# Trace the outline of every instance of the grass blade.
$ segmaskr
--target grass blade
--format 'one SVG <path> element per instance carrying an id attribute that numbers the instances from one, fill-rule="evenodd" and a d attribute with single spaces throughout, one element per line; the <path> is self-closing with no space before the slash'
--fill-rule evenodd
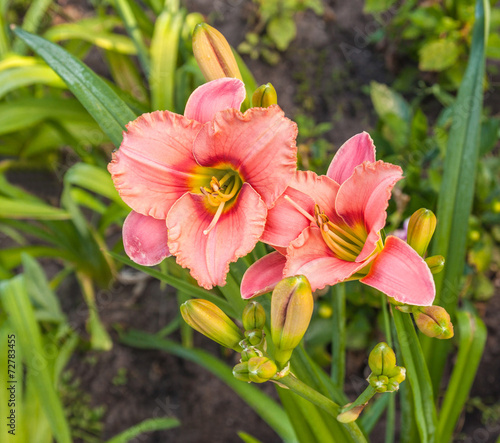
<path id="1" fill-rule="evenodd" d="M 131 38 L 136 48 L 138 57 L 141 65 L 147 76 L 149 74 L 150 68 L 149 52 L 144 43 L 140 28 L 138 24 L 135 16 L 128 0 L 114 0 L 113 3 L 115 8 L 118 12 L 126 28 L 127 32 Z"/>
<path id="2" fill-rule="evenodd" d="M 421 443 L 430 443 L 435 441 L 436 435 L 437 414 L 434 404 L 434 399 L 430 377 L 420 344 L 413 323 L 409 314 L 403 313 L 396 309 L 393 309 L 393 316 L 396 328 L 400 349 L 407 372 L 407 378 L 411 386 L 414 401 L 415 419 L 419 432 Z"/>
<path id="3" fill-rule="evenodd" d="M 42 84 L 59 88 L 66 88 L 66 85 L 54 71 L 47 66 L 41 65 L 32 65 L 4 70 L 0 72 L 0 99 L 8 93 L 16 89 L 36 84 Z"/>
<path id="4" fill-rule="evenodd" d="M 35 35 L 29 33 L 16 27 L 13 30 L 16 35 L 24 41 L 64 80 L 68 87 L 92 116 L 116 146 L 120 145 L 122 138 L 122 132 L 126 123 L 137 117 L 130 109 L 113 91 L 103 80 L 79 60 L 57 45 Z"/>
<path id="5" fill-rule="evenodd" d="M 0 218 L 23 219 L 50 220 L 65 220 L 70 218 L 69 213 L 65 211 L 40 202 L 21 200 L 23 201 L 8 199 L 10 198 L 0 197 Z"/>
<path id="6" fill-rule="evenodd" d="M 71 443 L 71 437 L 69 428 L 61 402 L 54 388 L 54 381 L 50 373 L 51 362 L 43 361 L 48 364 L 32 366 L 33 362 L 37 362 L 46 355 L 42 341 L 42 337 L 25 286 L 24 276 L 20 275 L 12 279 L 0 283 L 0 299 L 16 334 L 16 339 L 23 353 L 29 376 L 33 383 L 38 398 L 58 443 Z"/>
<path id="7" fill-rule="evenodd" d="M 451 441 L 453 431 L 467 399 L 479 365 L 486 341 L 487 334 L 486 327 L 481 319 L 478 315 L 465 311 L 457 312 L 457 323 L 459 334 L 459 349 L 458 354 L 442 405 L 439 416 L 438 437 L 438 441 Z"/>
<path id="8" fill-rule="evenodd" d="M 175 418 L 156 418 L 152 419 L 148 419 L 130 428 L 109 440 L 105 443 L 126 443 L 131 441 L 140 435 L 146 432 L 150 432 L 160 430 L 166 430 L 174 428 L 180 426 L 180 421 Z"/>

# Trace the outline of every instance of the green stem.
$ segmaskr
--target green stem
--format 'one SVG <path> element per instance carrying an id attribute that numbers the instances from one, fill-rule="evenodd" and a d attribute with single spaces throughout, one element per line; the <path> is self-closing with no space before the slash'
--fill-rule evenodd
<path id="1" fill-rule="evenodd" d="M 298 395 L 319 407 L 336 419 L 340 411 L 340 406 L 336 403 L 324 396 L 301 381 L 291 374 L 279 380 L 279 383 L 285 386 Z M 351 436 L 355 442 L 366 442 L 366 438 L 354 422 L 353 423 L 345 424 Z"/>
<path id="2" fill-rule="evenodd" d="M 383 315 L 384 329 L 385 334 L 387 343 L 392 349 L 393 347 L 391 329 L 391 325 L 389 313 L 387 307 L 387 298 L 385 294 L 381 293 L 381 302 Z"/>
<path id="3" fill-rule="evenodd" d="M 346 412 L 358 406 L 365 405 L 376 393 L 376 391 L 370 384 L 358 397 L 356 400 L 347 406 L 341 409 L 342 413 Z"/>
<path id="4" fill-rule="evenodd" d="M 331 378 L 336 387 L 340 389 L 343 387 L 345 378 L 345 354 L 346 344 L 345 340 L 346 336 L 345 332 L 346 324 L 345 318 L 346 304 L 346 296 L 345 285 L 341 283 L 332 287 L 332 306 L 333 314 L 332 321 L 333 325 L 332 348 Z"/>
<path id="5" fill-rule="evenodd" d="M 395 415 L 395 408 L 396 402 L 395 404 L 396 396 L 393 394 L 386 394 L 389 395 L 389 402 L 387 410 L 387 416 L 385 440 L 385 443 L 394 443 L 395 423 L 396 418 Z"/>

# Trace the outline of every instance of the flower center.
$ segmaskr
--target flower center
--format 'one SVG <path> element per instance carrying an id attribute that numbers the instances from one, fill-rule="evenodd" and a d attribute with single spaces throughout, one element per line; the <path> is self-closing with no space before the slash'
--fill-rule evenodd
<path id="1" fill-rule="evenodd" d="M 315 204 L 315 215 L 314 219 L 321 231 L 323 239 L 332 252 L 340 259 L 345 261 L 354 262 L 362 250 L 366 239 L 366 232 L 362 226 L 360 229 L 354 230 L 346 224 L 339 225 L 331 222 L 326 214 L 320 210 L 319 206 Z"/>
<path id="2" fill-rule="evenodd" d="M 194 185 L 194 191 L 197 191 L 196 187 L 198 186 L 199 192 L 205 196 L 208 210 L 214 211 L 214 216 L 210 224 L 203 232 L 206 235 L 213 229 L 223 212 L 231 207 L 235 202 L 239 192 L 243 184 L 243 180 L 239 173 L 233 169 L 229 168 L 203 168 L 197 175 L 197 181 Z"/>
<path id="3" fill-rule="evenodd" d="M 314 212 L 314 217 L 301 207 L 288 196 L 283 197 L 288 201 L 300 212 L 319 227 L 324 241 L 337 258 L 345 261 L 354 262 L 362 250 L 367 237 L 366 229 L 360 225 L 358 229 L 354 229 L 343 223 L 342 225 L 331 222 L 326 214 L 322 211 L 318 205 L 315 205 Z"/>

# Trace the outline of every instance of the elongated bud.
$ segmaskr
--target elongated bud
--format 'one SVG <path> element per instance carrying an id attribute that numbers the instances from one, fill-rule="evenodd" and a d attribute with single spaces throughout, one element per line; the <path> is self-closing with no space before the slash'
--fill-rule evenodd
<path id="1" fill-rule="evenodd" d="M 415 307 L 413 311 L 414 318 L 417 326 L 422 333 L 430 337 L 441 339 L 448 339 L 454 337 L 454 330 L 449 315 L 445 309 L 439 306 L 430 306 L 426 307 Z"/>
<path id="2" fill-rule="evenodd" d="M 393 370 L 396 365 L 396 357 L 394 352 L 387 343 L 383 342 L 377 344 L 371 352 L 368 360 L 369 366 L 373 374 L 377 376 L 380 375 L 386 375 Z"/>
<path id="3" fill-rule="evenodd" d="M 219 308 L 215 304 L 203 299 L 191 299 L 182 304 L 180 308 L 181 314 L 186 323 L 199 332 L 216 342 L 225 347 L 233 349 L 238 352 L 243 351 L 239 343 L 244 337 L 241 331 L 231 319 Z"/>
<path id="4" fill-rule="evenodd" d="M 246 330 L 263 329 L 265 325 L 266 316 L 265 311 L 261 304 L 255 301 L 251 301 L 253 302 L 249 302 L 243 311 L 242 318 L 244 329 Z"/>
<path id="5" fill-rule="evenodd" d="M 414 213 L 410 218 L 408 229 L 407 242 L 420 256 L 424 256 L 425 253 L 434 233 L 436 226 L 436 218 L 433 212 L 425 208 L 421 208 Z"/>
<path id="6" fill-rule="evenodd" d="M 275 375 L 278 369 L 276 365 L 273 361 L 266 357 L 253 357 L 248 360 L 248 371 L 250 381 L 257 383 L 262 383 L 269 380 Z"/>
<path id="7" fill-rule="evenodd" d="M 429 268 L 432 274 L 436 274 L 440 272 L 444 269 L 445 262 L 445 258 L 441 255 L 434 255 L 436 256 L 426 257 L 425 261 Z"/>
<path id="8" fill-rule="evenodd" d="M 294 348 L 300 343 L 309 325 L 313 310 L 313 298 L 310 284 L 305 276 L 295 276 L 284 279 L 277 284 L 272 294 L 271 309 L 271 334 L 272 340 L 276 348 L 275 357 L 280 366 L 286 365 Z"/>
<path id="9" fill-rule="evenodd" d="M 228 77 L 242 79 L 237 63 L 230 47 L 226 39 L 219 31 L 205 23 L 199 23 L 195 28 L 193 34 L 193 52 L 196 60 L 206 80 L 210 81 L 221 78 Z"/>
<path id="10" fill-rule="evenodd" d="M 363 410 L 366 405 L 367 404 L 363 404 L 354 407 L 351 409 L 345 412 L 340 413 L 337 417 L 337 421 L 341 422 L 342 423 L 350 423 L 355 421 L 359 416 Z M 349 404 L 345 405 L 349 407 Z"/>
<path id="11" fill-rule="evenodd" d="M 266 108 L 272 105 L 277 104 L 277 94 L 275 89 L 271 83 L 266 84 L 261 86 L 254 91 L 252 98 L 252 107 L 259 107 Z"/>

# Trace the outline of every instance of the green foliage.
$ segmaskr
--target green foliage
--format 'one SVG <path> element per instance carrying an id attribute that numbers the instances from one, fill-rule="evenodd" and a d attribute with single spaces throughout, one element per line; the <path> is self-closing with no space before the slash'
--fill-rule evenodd
<path id="1" fill-rule="evenodd" d="M 245 41 L 238 46 L 238 50 L 243 54 L 247 54 L 254 59 L 261 57 L 269 64 L 274 65 L 278 63 L 280 59 L 279 51 L 286 51 L 296 36 L 297 31 L 295 21 L 295 16 L 298 12 L 310 9 L 314 11 L 317 15 L 322 15 L 324 11 L 323 3 L 318 0 L 255 0 L 257 11 L 254 26 L 252 31 L 246 34 Z"/>
<path id="2" fill-rule="evenodd" d="M 418 70 L 405 63 L 405 68 L 396 84 L 403 92 L 408 92 L 417 85 L 417 81 L 422 77 L 427 82 L 437 83 L 446 90 L 457 90 L 463 77 L 471 44 L 471 33 L 474 23 L 474 1 L 442 2 L 429 2 L 424 4 L 414 1 L 410 1 L 399 4 L 391 0 L 368 0 L 365 4 L 364 12 L 373 14 L 381 23 L 382 27 L 371 35 L 371 41 L 377 41 L 383 38 L 389 39 L 396 50 L 396 56 L 402 59 L 406 57 L 418 61 Z M 486 55 L 493 59 L 499 59 L 499 27 L 498 12 L 493 12 Z"/>

